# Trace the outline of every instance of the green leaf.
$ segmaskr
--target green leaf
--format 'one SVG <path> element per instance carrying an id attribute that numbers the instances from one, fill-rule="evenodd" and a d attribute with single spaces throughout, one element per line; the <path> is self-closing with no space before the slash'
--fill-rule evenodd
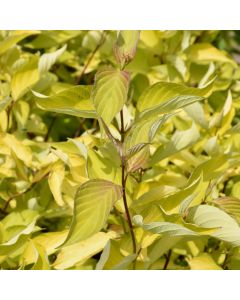
<path id="1" fill-rule="evenodd" d="M 10 97 L 5 97 L 5 98 L 0 100 L 0 112 L 6 109 L 11 102 L 12 102 L 12 98 Z"/>
<path id="2" fill-rule="evenodd" d="M 64 45 L 63 47 L 59 49 L 54 52 L 50 53 L 45 53 L 41 56 L 39 60 L 38 67 L 39 72 L 41 75 L 45 73 L 50 70 L 50 68 L 54 65 L 57 60 L 65 51 L 67 47 L 67 45 Z"/>
<path id="3" fill-rule="evenodd" d="M 213 232 L 212 231 L 203 227 L 193 225 L 184 223 L 181 224 L 169 222 L 153 222 L 148 224 L 144 224 L 143 222 L 143 218 L 139 215 L 135 215 L 133 218 L 133 222 L 138 226 L 142 227 L 144 230 L 149 231 L 156 234 L 160 234 L 164 236 L 181 237 L 193 237 L 201 235 L 208 235 Z"/>
<path id="4" fill-rule="evenodd" d="M 37 105 L 42 109 L 54 112 L 60 113 L 86 118 L 96 118 L 96 113 L 92 104 L 90 100 L 90 86 L 75 86 L 64 90 L 56 94 L 50 96 L 46 96 L 39 93 L 33 91 Z"/>
<path id="5" fill-rule="evenodd" d="M 212 201 L 216 206 L 223 210 L 230 215 L 238 220 L 239 223 L 240 221 L 240 199 L 235 197 L 222 197 L 212 200 Z"/>
<path id="6" fill-rule="evenodd" d="M 37 252 L 37 260 L 32 269 L 35 270 L 50 270 L 50 267 L 48 258 L 47 254 L 45 250 L 41 245 L 34 242 L 32 242 L 36 252 Z"/>
<path id="7" fill-rule="evenodd" d="M 32 56 L 27 62 L 20 66 L 20 67 L 13 76 L 11 83 L 11 86 L 12 96 L 15 101 L 17 100 L 21 97 L 39 80 L 38 63 L 38 59 L 36 56 Z"/>
<path id="8" fill-rule="evenodd" d="M 74 205 L 74 214 L 72 222 L 68 236 L 64 244 L 69 245 L 85 239 L 96 233 L 102 229 L 106 222 L 109 214 L 115 202 L 121 198 L 122 194 L 122 190 L 121 186 L 116 185 L 109 181 L 98 179 L 100 180 L 91 180 L 83 184 L 78 191 L 76 197 Z"/>
<path id="9" fill-rule="evenodd" d="M 71 267 L 77 263 L 85 261 L 89 258 L 98 253 L 103 249 L 108 242 L 110 238 L 112 238 L 117 237 L 115 233 L 111 231 L 110 231 L 106 233 L 102 232 L 99 232 L 90 237 L 83 241 L 76 243 L 72 245 L 62 247 L 59 254 L 58 255 L 56 260 L 53 265 L 54 269 L 67 269 Z"/>
<path id="10" fill-rule="evenodd" d="M 236 63 L 230 57 L 226 55 L 226 53 L 216 48 L 212 45 L 207 43 L 198 43 L 193 45 L 192 45 L 186 50 L 189 60 L 193 61 L 193 62 L 206 64 L 210 62 L 229 63 L 233 65 L 234 66 L 236 66 Z"/>
<path id="11" fill-rule="evenodd" d="M 237 222 L 229 215 L 223 211 L 216 207 L 207 205 L 201 205 L 189 209 L 186 221 L 201 227 L 208 228 L 220 228 L 215 232 L 211 234 L 212 236 L 229 243 L 233 246 L 240 246 L 240 228 Z"/>
<path id="12" fill-rule="evenodd" d="M 159 204 L 166 214 L 183 213 L 186 209 L 187 207 L 196 205 L 201 203 L 202 199 L 204 198 L 208 183 L 203 184 L 203 180 L 201 175 L 200 177 L 193 182 L 192 183 L 190 182 L 186 187 L 175 193 L 171 195 L 159 198 L 159 200 L 155 203 Z"/>
<path id="13" fill-rule="evenodd" d="M 35 220 L 14 236 L 8 241 L 0 245 L 0 255 L 9 255 L 13 252 L 15 251 L 23 245 L 25 244 L 28 239 L 29 235 L 33 232 L 34 232 L 35 229 L 36 217 Z"/>
<path id="14" fill-rule="evenodd" d="M 2 41 L 0 43 L 0 55 L 1 55 L 13 46 L 25 38 L 31 35 L 35 35 L 40 33 L 40 31 L 16 31 L 11 35 L 10 35 Z"/>
<path id="15" fill-rule="evenodd" d="M 156 117 L 163 114 L 169 113 L 176 110 L 183 108 L 194 103 L 198 101 L 201 101 L 205 98 L 198 96 L 194 96 L 182 95 L 171 99 L 167 101 L 150 108 L 146 109 L 139 114 L 137 121 Z"/>
<path id="16" fill-rule="evenodd" d="M 152 108 L 159 109 L 158 106 L 165 103 L 165 110 L 166 110 L 166 103 L 174 98 L 177 103 L 178 97 L 183 100 L 185 97 L 193 100 L 195 98 L 192 96 L 199 97 L 207 97 L 211 94 L 213 83 L 212 79 L 207 86 L 201 89 L 197 88 L 188 87 L 183 85 L 178 84 L 169 82 L 160 82 L 153 85 L 146 89 L 140 97 L 137 103 L 137 107 L 140 112 Z M 171 104 L 173 106 L 174 103 Z M 185 105 L 187 104 L 184 104 L 181 106 Z M 169 111 L 165 111 L 165 113 Z M 169 102 L 168 106 L 170 105 Z"/>
<path id="17" fill-rule="evenodd" d="M 118 32 L 116 45 L 114 47 L 114 53 L 117 61 L 122 69 L 134 58 L 136 52 L 137 44 L 139 39 L 140 33 L 140 31 L 134 30 L 122 30 Z"/>
<path id="18" fill-rule="evenodd" d="M 125 155 L 127 160 L 129 159 L 138 153 L 144 148 L 148 145 L 150 144 L 148 143 L 139 143 L 135 145 L 129 149 L 127 151 Z"/>
<path id="19" fill-rule="evenodd" d="M 53 195 L 56 202 L 59 206 L 63 206 L 65 204 L 63 199 L 62 196 L 62 184 L 64 179 L 65 173 L 65 169 L 64 165 L 61 161 L 57 161 L 57 162 L 53 164 L 48 178 L 49 187 Z"/>
<path id="20" fill-rule="evenodd" d="M 108 126 L 112 120 L 118 112 L 122 109 L 124 105 L 127 100 L 128 89 L 129 83 L 130 78 L 128 73 L 124 71 L 121 71 L 113 69 L 105 69 L 107 70 L 100 71 L 96 74 L 95 78 L 95 82 L 92 93 L 92 99 L 95 107 L 98 114 L 104 121 Z"/>
<path id="21" fill-rule="evenodd" d="M 145 264 L 145 269 L 148 269 L 152 263 L 153 263 L 158 259 L 170 249 L 183 239 L 182 238 L 181 236 L 174 237 L 172 236 L 163 236 L 155 242 L 149 250 L 148 256 L 148 260 Z"/>
<path id="22" fill-rule="evenodd" d="M 197 256 L 190 259 L 189 260 L 188 262 L 191 270 L 221 270 L 223 269 L 219 266 L 217 264 L 214 260 L 210 254 L 206 253 L 202 253 Z"/>
<path id="23" fill-rule="evenodd" d="M 197 142 L 200 137 L 198 130 L 195 124 L 193 122 L 192 125 L 189 129 L 182 131 L 176 131 L 173 135 L 170 141 L 164 145 L 160 146 L 156 151 L 153 156 L 151 161 L 151 165 L 153 165 L 167 157 L 168 157 L 186 148 L 191 146 L 195 143 Z"/>
<path id="24" fill-rule="evenodd" d="M 129 265 L 136 259 L 137 255 L 138 254 L 133 254 L 129 255 L 125 257 L 116 265 L 112 267 L 112 270 L 124 270 L 128 269 Z"/>

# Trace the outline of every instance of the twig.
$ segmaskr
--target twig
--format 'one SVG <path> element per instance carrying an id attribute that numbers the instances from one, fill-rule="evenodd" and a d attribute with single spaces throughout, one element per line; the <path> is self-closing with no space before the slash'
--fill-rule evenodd
<path id="1" fill-rule="evenodd" d="M 136 253 L 137 248 L 136 245 L 136 241 L 133 229 L 133 227 L 130 214 L 128 207 L 126 196 L 126 187 L 125 168 L 125 159 L 122 155 L 121 159 L 122 161 L 121 167 L 122 173 L 122 189 L 124 206 L 127 218 L 127 220 L 131 236 L 132 241 L 133 253 Z M 120 113 L 121 119 L 121 141 L 123 144 L 124 140 L 124 122 L 123 113 L 122 109 Z"/>
<path id="2" fill-rule="evenodd" d="M 57 118 L 57 115 L 54 115 L 52 118 L 52 119 L 48 128 L 47 133 L 44 139 L 44 142 L 47 142 L 49 138 L 49 136 L 51 132 L 53 126 Z"/>
<path id="3" fill-rule="evenodd" d="M 171 248 L 168 252 L 167 257 L 166 255 L 166 260 L 164 265 L 163 270 L 167 270 L 168 264 L 169 264 L 172 252 Z"/>
<path id="4" fill-rule="evenodd" d="M 76 84 L 79 84 L 89 65 L 94 57 L 96 53 L 102 45 L 104 43 L 106 36 L 105 32 L 103 31 L 100 39 L 98 43 L 88 59 L 82 70 L 82 71 L 79 76 L 78 76 L 76 80 Z"/>

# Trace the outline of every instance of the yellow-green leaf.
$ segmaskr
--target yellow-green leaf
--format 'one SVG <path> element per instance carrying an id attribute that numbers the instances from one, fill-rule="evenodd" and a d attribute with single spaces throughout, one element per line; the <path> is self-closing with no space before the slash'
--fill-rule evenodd
<path id="1" fill-rule="evenodd" d="M 63 54 L 67 47 L 67 45 L 64 45 L 63 47 L 59 49 L 54 52 L 50 53 L 45 53 L 40 57 L 38 65 L 38 69 L 40 74 L 43 74 L 47 72 L 55 63 L 59 57 Z"/>
<path id="2" fill-rule="evenodd" d="M 37 105 L 42 109 L 54 112 L 67 114 L 79 117 L 88 118 L 96 118 L 96 113 L 92 103 L 90 100 L 90 86 L 76 86 L 63 90 L 56 94 L 50 96 L 46 96 L 42 94 L 33 91 Z"/>
<path id="3" fill-rule="evenodd" d="M 114 203 L 121 198 L 122 194 L 122 190 L 121 186 L 116 185 L 109 181 L 98 179 L 94 180 L 91 180 L 83 184 L 78 191 L 75 199 L 74 208 L 74 214 L 72 222 L 68 236 L 65 242 L 65 245 L 69 245 L 85 239 L 91 236 L 101 230 L 105 224 L 107 220 L 109 214 L 112 208 Z"/>
<path id="4" fill-rule="evenodd" d="M 75 264 L 86 260 L 96 254 L 100 252 L 105 246 L 111 237 L 112 238 L 116 237 L 116 233 L 109 231 L 108 233 L 100 232 L 97 233 L 83 241 L 74 244 L 69 246 L 65 246 L 61 248 L 60 252 L 57 257 L 56 261 L 54 262 L 53 267 L 56 269 L 66 269 L 71 267 Z"/>
<path id="5" fill-rule="evenodd" d="M 206 253 L 202 253 L 197 256 L 190 259 L 189 260 L 188 262 L 191 270 L 221 270 L 223 269 L 219 266 L 217 264 L 214 260 L 210 254 Z"/>
<path id="6" fill-rule="evenodd" d="M 112 120 L 118 112 L 122 109 L 124 105 L 127 100 L 128 89 L 129 83 L 129 74 L 126 72 L 113 69 L 105 69 L 107 70 L 100 71 L 96 74 L 95 78 L 95 82 L 92 93 L 92 99 L 95 107 L 98 114 L 104 121 L 108 126 Z"/>
<path id="7" fill-rule="evenodd" d="M 11 83 L 11 86 L 12 96 L 15 101 L 17 100 L 27 92 L 29 88 L 39 80 L 38 63 L 38 59 L 36 56 L 32 56 L 29 60 L 20 67 L 13 76 Z"/>
<path id="8" fill-rule="evenodd" d="M 137 109 L 141 112 L 147 109 L 152 108 L 160 104 L 162 104 L 174 98 L 181 96 L 189 96 L 208 97 L 211 93 L 213 84 L 212 80 L 207 86 L 201 89 L 197 88 L 188 87 L 183 85 L 169 82 L 160 82 L 153 85 L 146 89 L 140 97 L 137 103 Z"/>
<path id="9" fill-rule="evenodd" d="M 114 49 L 115 56 L 117 61 L 121 67 L 123 69 L 126 64 L 127 64 L 133 59 L 136 52 L 137 44 L 139 39 L 140 33 L 140 31 L 134 30 L 122 30 L 118 32 L 117 41 L 115 46 Z"/>

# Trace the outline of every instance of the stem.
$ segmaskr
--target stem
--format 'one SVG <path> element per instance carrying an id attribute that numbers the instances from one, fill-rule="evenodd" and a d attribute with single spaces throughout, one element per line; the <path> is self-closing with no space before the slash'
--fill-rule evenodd
<path id="1" fill-rule="evenodd" d="M 126 214 L 127 218 L 127 220 L 131 236 L 133 249 L 133 253 L 137 253 L 136 241 L 133 229 L 133 227 L 129 210 L 126 197 L 126 187 L 125 168 L 125 160 L 124 156 L 121 157 L 122 165 L 121 163 L 122 175 L 122 185 L 123 201 Z M 124 140 L 124 122 L 123 113 L 122 109 L 120 113 L 121 119 L 121 141 L 123 144 Z"/>
<path id="2" fill-rule="evenodd" d="M 171 248 L 168 252 L 167 257 L 166 255 L 166 260 L 164 265 L 163 270 L 167 270 L 168 264 L 169 264 L 172 252 Z"/>
<path id="3" fill-rule="evenodd" d="M 229 251 L 227 251 L 225 257 L 224 261 L 222 265 L 222 267 L 225 271 L 227 268 L 227 266 L 229 262 L 229 258 L 230 256 Z"/>
<path id="4" fill-rule="evenodd" d="M 57 118 L 57 117 L 56 113 L 52 118 L 50 123 L 48 127 L 48 129 L 46 135 L 44 139 L 44 142 L 47 142 L 49 138 L 49 136 L 53 127 L 54 124 Z"/>
<path id="5" fill-rule="evenodd" d="M 124 127 L 124 123 L 123 110 L 120 111 L 121 126 L 120 130 L 121 136 L 121 141 L 123 144 L 124 140 L 124 134 L 125 132 Z"/>
<path id="6" fill-rule="evenodd" d="M 105 37 L 105 32 L 103 32 L 99 42 L 96 46 L 83 68 L 82 71 L 78 77 L 76 81 L 76 84 L 79 84 L 88 67 L 90 63 L 94 57 L 96 53 L 102 45 L 104 43 L 105 39 L 106 35 Z"/>

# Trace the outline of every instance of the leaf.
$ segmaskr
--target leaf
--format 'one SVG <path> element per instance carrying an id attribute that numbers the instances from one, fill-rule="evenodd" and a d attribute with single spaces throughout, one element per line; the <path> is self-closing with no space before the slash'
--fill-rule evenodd
<path id="1" fill-rule="evenodd" d="M 103 250 L 99 260 L 96 266 L 96 270 L 102 270 L 108 259 L 109 258 L 111 245 L 110 241 L 108 241 L 105 246 Z"/>
<path id="2" fill-rule="evenodd" d="M 196 43 L 198 44 L 191 45 L 186 51 L 187 54 L 189 59 L 197 63 L 207 63 L 211 62 L 228 63 L 233 64 L 231 65 L 236 66 L 236 63 L 222 51 L 207 43 Z"/>
<path id="3" fill-rule="evenodd" d="M 32 269 L 35 270 L 50 270 L 50 267 L 48 257 L 46 252 L 44 248 L 39 244 L 33 242 L 33 248 L 34 246 L 36 253 L 37 251 L 37 260 Z"/>
<path id="4" fill-rule="evenodd" d="M 128 72 L 111 69 L 106 69 L 97 73 L 95 77 L 95 81 L 91 97 L 93 101 L 95 107 L 98 114 L 104 121 L 108 126 L 112 120 L 118 112 L 122 109 L 124 105 L 127 100 L 128 89 L 129 83 L 130 78 Z"/>
<path id="5" fill-rule="evenodd" d="M 121 30 L 120 32 L 119 30 L 117 37 L 117 41 L 114 47 L 114 51 L 115 57 L 121 68 L 122 70 L 134 57 L 136 52 L 137 44 L 139 39 L 140 33 L 140 31 L 136 30 Z"/>
<path id="6" fill-rule="evenodd" d="M 121 198 L 122 194 L 122 190 L 121 186 L 116 185 L 109 181 L 98 179 L 94 180 L 91 180 L 83 184 L 78 191 L 76 197 L 74 205 L 74 214 L 72 222 L 69 233 L 64 245 L 69 245 L 85 239 L 96 233 L 102 229 L 106 222 L 111 209 L 112 209 L 114 203 Z"/>
<path id="7" fill-rule="evenodd" d="M 161 115 L 183 108 L 194 103 L 198 101 L 202 101 L 204 98 L 199 96 L 195 96 L 181 95 L 182 96 L 178 96 L 160 104 L 150 108 L 146 109 L 139 114 L 138 117 L 137 121 L 145 119 L 153 118 L 158 116 Z"/>
<path id="8" fill-rule="evenodd" d="M 10 35 L 2 41 L 0 43 L 0 55 L 1 55 L 13 46 L 22 40 L 31 35 L 35 35 L 40 33 L 40 31 L 16 31 L 11 35 Z"/>
<path id="9" fill-rule="evenodd" d="M 230 215 L 238 220 L 239 223 L 240 221 L 240 199 L 235 197 L 221 197 L 211 201 L 218 207 L 223 210 Z"/>
<path id="10" fill-rule="evenodd" d="M 194 226 L 190 224 L 182 223 L 182 224 L 167 222 L 153 222 L 148 224 L 144 224 L 143 221 L 142 217 L 139 215 L 135 215 L 133 218 L 133 222 L 138 226 L 142 227 L 144 230 L 149 231 L 156 234 L 160 234 L 164 236 L 181 237 L 193 237 L 201 235 L 208 235 L 213 232 L 211 230 L 203 228 L 205 227 Z M 216 225 L 214 228 L 215 229 Z"/>
<path id="11" fill-rule="evenodd" d="M 53 195 L 56 202 L 59 206 L 63 206 L 65 204 L 63 199 L 62 196 L 62 186 L 65 174 L 65 169 L 64 165 L 61 161 L 57 161 L 56 163 L 52 165 L 51 171 L 50 171 L 48 179 L 49 187 Z"/>
<path id="12" fill-rule="evenodd" d="M 42 94 L 32 91 L 35 97 L 35 100 L 38 106 L 42 109 L 54 112 L 67 114 L 79 117 L 88 118 L 96 118 L 96 113 L 92 104 L 90 100 L 90 86 L 76 86 L 63 90 L 56 94 L 50 96 L 46 96 Z"/>
<path id="13" fill-rule="evenodd" d="M 166 110 L 166 103 L 174 98 L 177 103 L 177 99 L 184 99 L 185 97 L 193 100 L 194 96 L 199 98 L 204 97 L 208 97 L 211 93 L 213 84 L 213 80 L 209 82 L 207 86 L 201 89 L 197 88 L 188 87 L 183 85 L 178 84 L 169 82 L 160 82 L 153 85 L 146 89 L 142 94 L 139 99 L 137 103 L 137 107 L 140 112 L 142 112 L 148 109 L 153 108 L 157 109 L 160 104 L 164 106 L 165 103 L 165 110 Z M 165 113 L 170 111 L 165 111 Z M 170 104 L 173 105 L 174 103 Z"/>
<path id="14" fill-rule="evenodd" d="M 217 264 L 214 260 L 210 254 L 206 253 L 202 253 L 197 256 L 190 259 L 189 260 L 188 262 L 191 270 L 221 270 L 223 269 L 219 266 Z"/>
<path id="15" fill-rule="evenodd" d="M 182 131 L 176 131 L 173 135 L 170 141 L 164 145 L 160 146 L 153 155 L 152 159 L 151 160 L 151 165 L 153 165 L 162 160 L 190 146 L 197 142 L 200 137 L 199 133 L 195 124 L 193 122 L 192 125 L 189 129 Z"/>
<path id="16" fill-rule="evenodd" d="M 66 231 L 56 232 L 49 232 L 41 234 L 35 237 L 31 240 L 30 240 L 23 253 L 20 259 L 20 263 L 24 266 L 34 263 L 37 260 L 38 256 L 36 249 L 34 249 L 34 245 L 33 244 L 39 245 L 43 248 L 47 255 L 50 255 L 57 251 L 57 247 L 58 247 L 63 243 L 66 238 L 68 232 L 65 230 Z"/>
<path id="17" fill-rule="evenodd" d="M 29 235 L 33 232 L 34 232 L 35 229 L 36 217 L 35 220 L 14 236 L 8 241 L 0 245 L 0 255 L 9 255 L 13 252 L 20 248 L 21 246 L 25 244 L 25 243 L 28 239 Z"/>
<path id="18" fill-rule="evenodd" d="M 35 56 L 33 56 L 17 70 L 12 79 L 11 84 L 12 98 L 13 96 L 14 101 L 18 100 L 21 97 L 27 92 L 29 88 L 33 86 L 39 79 L 38 64 L 38 58 Z"/>
<path id="19" fill-rule="evenodd" d="M 207 205 L 201 205 L 188 209 L 187 221 L 201 227 L 208 228 L 220 228 L 215 232 L 210 235 L 214 237 L 229 243 L 233 246 L 240 246 L 240 228 L 237 222 L 229 215 L 223 211 L 216 207 Z"/>
<path id="20" fill-rule="evenodd" d="M 5 97 L 5 98 L 0 100 L 0 112 L 6 109 L 11 102 L 12 102 L 12 98 L 10 97 Z"/>
<path id="21" fill-rule="evenodd" d="M 96 254 L 100 252 L 105 246 L 109 240 L 110 238 L 114 238 L 116 235 L 114 232 L 110 231 L 108 233 L 100 232 L 97 233 L 83 241 L 74 244 L 69 246 L 65 246 L 61 248 L 60 252 L 57 257 L 57 258 L 53 264 L 54 269 L 58 269 L 59 270 L 63 269 L 67 269 L 79 262 L 84 261 Z"/>
<path id="22" fill-rule="evenodd" d="M 125 155 L 127 160 L 129 159 L 138 153 L 144 148 L 151 143 L 139 143 L 135 145 L 129 149 L 127 151 Z"/>
<path id="23" fill-rule="evenodd" d="M 148 260 L 145 264 L 145 268 L 143 269 L 148 269 L 151 265 L 152 264 L 169 250 L 172 248 L 179 242 L 183 239 L 181 236 L 174 237 L 172 236 L 163 236 L 155 242 L 149 250 L 148 256 Z"/>
<path id="24" fill-rule="evenodd" d="M 41 75 L 45 73 L 50 70 L 50 68 L 54 65 L 57 60 L 65 51 L 67 47 L 67 45 L 64 45 L 63 47 L 59 49 L 54 52 L 50 53 L 45 53 L 41 56 L 39 60 L 38 67 L 39 72 Z"/>
<path id="25" fill-rule="evenodd" d="M 25 165 L 30 166 L 32 161 L 32 153 L 30 147 L 24 145 L 22 141 L 18 140 L 14 135 L 10 134 L 1 135 L 1 133 L 0 132 L 0 137 L 3 136 L 3 141 L 19 159 L 25 163 Z"/>
<path id="26" fill-rule="evenodd" d="M 204 110 L 202 106 L 199 102 L 196 102 L 192 104 L 184 108 L 184 109 L 191 118 L 198 124 L 203 128 L 207 130 L 208 128 L 208 124 L 205 115 Z"/>
<path id="27" fill-rule="evenodd" d="M 126 270 L 129 265 L 136 259 L 137 255 L 138 254 L 132 254 L 130 255 L 129 255 L 125 257 L 116 265 L 112 267 L 112 270 Z"/>
<path id="28" fill-rule="evenodd" d="M 179 191 L 168 196 L 163 197 L 159 198 L 159 200 L 155 203 L 159 204 L 166 214 L 182 213 L 183 215 L 187 207 L 196 205 L 200 204 L 205 195 L 206 190 L 208 185 L 208 183 L 203 184 L 203 179 L 201 175 L 200 177 L 193 182 L 191 184 L 191 182 L 184 188 Z"/>

